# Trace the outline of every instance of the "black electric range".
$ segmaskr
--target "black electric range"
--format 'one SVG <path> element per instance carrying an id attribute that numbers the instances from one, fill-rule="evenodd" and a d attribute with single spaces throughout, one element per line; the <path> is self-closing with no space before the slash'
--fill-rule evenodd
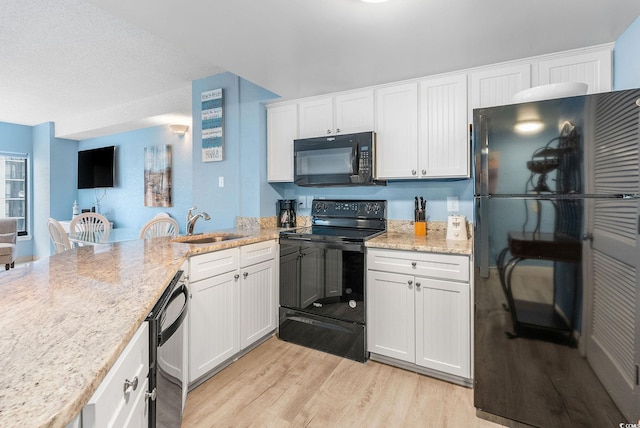
<path id="1" fill-rule="evenodd" d="M 365 306 L 366 284 L 365 259 L 365 241 L 386 231 L 386 200 L 314 200 L 312 206 L 312 226 L 280 232 L 280 322 L 279 335 L 281 339 L 363 362 L 367 360 L 366 345 L 366 313 Z"/>

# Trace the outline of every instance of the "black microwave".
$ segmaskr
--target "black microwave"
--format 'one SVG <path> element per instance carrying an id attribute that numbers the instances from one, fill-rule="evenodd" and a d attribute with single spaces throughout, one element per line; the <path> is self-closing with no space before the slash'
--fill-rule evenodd
<path id="1" fill-rule="evenodd" d="M 299 186 L 345 186 L 368 185 L 386 185 L 385 181 L 376 180 L 375 159 L 375 132 L 367 132 L 300 139 L 294 140 L 294 183 Z"/>

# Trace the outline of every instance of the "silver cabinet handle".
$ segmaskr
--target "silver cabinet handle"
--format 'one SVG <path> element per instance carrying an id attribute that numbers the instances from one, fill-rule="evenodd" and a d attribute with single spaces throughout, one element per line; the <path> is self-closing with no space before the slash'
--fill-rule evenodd
<path id="1" fill-rule="evenodd" d="M 413 283 L 413 281 L 412 280 L 408 280 L 408 285 L 410 285 L 410 287 Z"/>
<path id="2" fill-rule="evenodd" d="M 132 379 L 134 380 L 129 381 L 128 379 L 125 379 L 124 384 L 124 389 L 123 387 L 124 393 L 128 393 L 129 388 L 132 388 L 134 392 L 135 391 L 138 385 L 138 377 L 136 376 Z"/>
<path id="3" fill-rule="evenodd" d="M 239 279 L 239 274 L 236 273 L 234 276 L 234 279 L 237 280 Z"/>
<path id="4" fill-rule="evenodd" d="M 583 236 L 583 240 L 587 241 L 593 241 L 593 237 L 594 238 L 592 233 L 585 233 Z"/>
<path id="5" fill-rule="evenodd" d="M 416 283 L 416 288 L 420 289 L 419 288 L 421 287 L 421 283 L 417 282 Z"/>
<path id="6" fill-rule="evenodd" d="M 340 133 L 340 129 L 338 127 L 336 130 L 336 133 Z"/>
<path id="7" fill-rule="evenodd" d="M 424 168 L 422 171 L 422 175 L 426 175 L 426 171 Z"/>
<path id="8" fill-rule="evenodd" d="M 417 266 L 417 262 L 411 262 L 411 264 L 412 268 L 416 268 Z"/>
<path id="9" fill-rule="evenodd" d="M 331 134 L 331 130 L 329 128 L 327 131 L 327 134 Z"/>
<path id="10" fill-rule="evenodd" d="M 248 272 L 244 272 L 243 274 L 243 278 L 245 278 L 246 279 L 248 275 Z"/>
<path id="11" fill-rule="evenodd" d="M 413 170 L 411 171 L 412 175 L 416 175 L 417 174 L 416 170 Z"/>

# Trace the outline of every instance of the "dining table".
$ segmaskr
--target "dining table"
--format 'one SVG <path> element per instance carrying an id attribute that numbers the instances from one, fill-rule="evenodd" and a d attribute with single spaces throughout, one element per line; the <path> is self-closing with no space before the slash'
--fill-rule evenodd
<path id="1" fill-rule="evenodd" d="M 110 230 L 106 240 L 104 237 L 104 231 L 77 231 L 68 233 L 69 240 L 74 246 L 93 245 L 127 241 L 139 239 L 139 229 L 133 228 L 115 228 Z"/>

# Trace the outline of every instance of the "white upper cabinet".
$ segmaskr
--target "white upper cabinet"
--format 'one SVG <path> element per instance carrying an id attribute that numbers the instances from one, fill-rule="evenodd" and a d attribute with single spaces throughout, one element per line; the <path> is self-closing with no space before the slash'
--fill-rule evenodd
<path id="1" fill-rule="evenodd" d="M 287 105 L 269 107 L 267 111 L 267 160 L 268 166 L 267 177 L 269 182 L 292 182 L 294 170 L 293 167 L 293 140 L 298 137 L 298 129 L 297 104 L 285 104 Z"/>
<path id="2" fill-rule="evenodd" d="M 336 132 L 341 134 L 371 131 L 375 129 L 374 118 L 374 95 L 373 90 L 366 90 L 357 92 L 338 95 L 335 98 L 335 122 Z"/>
<path id="3" fill-rule="evenodd" d="M 467 83 L 465 74 L 430 79 L 382 88 L 376 91 L 377 157 L 377 177 L 381 179 L 410 179 L 433 178 L 468 177 L 469 171 L 469 142 L 467 136 Z"/>
<path id="4" fill-rule="evenodd" d="M 299 113 L 299 136 L 302 138 L 322 136 L 335 133 L 333 121 L 333 97 L 324 98 L 298 103 Z"/>
<path id="5" fill-rule="evenodd" d="M 301 102 L 298 104 L 299 112 L 299 120 L 300 138 L 303 138 L 368 131 L 374 130 L 374 115 L 373 90 L 365 90 L 363 91 L 353 92 Z"/>
<path id="6" fill-rule="evenodd" d="M 385 87 L 376 90 L 376 129 L 377 133 L 376 144 L 377 178 L 382 179 L 409 178 L 418 178 L 418 160 L 417 156 L 418 138 L 418 129 L 417 122 L 418 116 L 417 101 L 418 87 L 417 83 L 407 83 L 398 85 Z"/>
<path id="7" fill-rule="evenodd" d="M 591 52 L 566 56 L 540 61 L 538 64 L 538 85 L 566 82 L 579 82 L 588 84 L 587 94 L 589 94 L 612 91 L 612 53 L 610 49 L 604 49 Z"/>
<path id="8" fill-rule="evenodd" d="M 424 80 L 419 83 L 419 143 L 418 147 L 419 163 L 419 178 L 460 177 L 469 177 L 469 154 L 470 146 L 467 125 L 467 79 L 466 74 Z"/>
<path id="9" fill-rule="evenodd" d="M 531 65 L 528 63 L 491 68 L 484 70 L 474 72 L 470 74 L 470 84 L 471 88 L 470 105 L 471 109 L 483 107 L 489 107 L 513 103 L 513 96 L 518 92 L 531 87 Z"/>

